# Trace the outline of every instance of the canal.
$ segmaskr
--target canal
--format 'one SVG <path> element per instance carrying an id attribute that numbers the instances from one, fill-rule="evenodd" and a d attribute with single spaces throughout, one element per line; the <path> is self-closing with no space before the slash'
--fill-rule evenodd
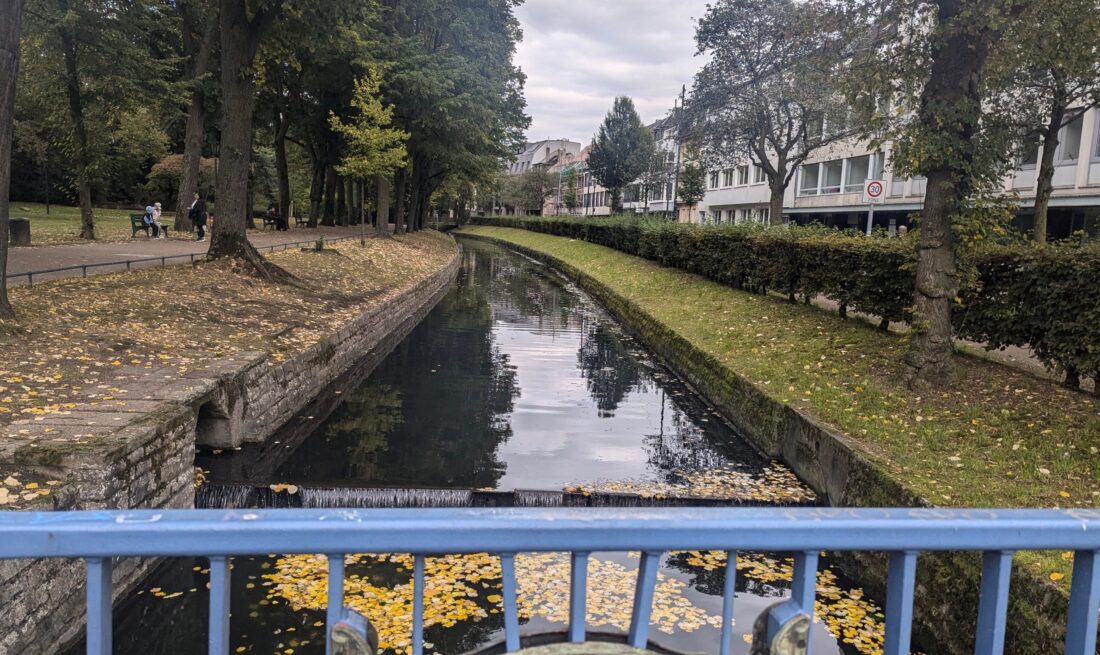
<path id="1" fill-rule="evenodd" d="M 240 506 L 248 500 L 239 490 L 258 487 L 305 507 L 364 503 L 367 488 L 411 488 L 424 505 L 452 503 L 458 491 L 481 490 L 631 494 L 642 497 L 719 498 L 742 504 L 807 504 L 814 496 L 788 469 L 760 455 L 703 400 L 659 363 L 580 290 L 547 267 L 495 245 L 463 239 L 463 265 L 456 286 L 430 315 L 366 378 L 352 376 L 331 390 L 266 445 L 235 452 L 201 452 L 196 461 L 205 505 Z M 323 558 L 266 556 L 234 560 L 231 653 L 323 654 L 325 578 Z M 142 655 L 205 653 L 208 572 L 203 560 L 166 562 L 115 610 L 115 653 Z M 468 556 L 429 559 L 427 651 L 450 655 L 477 648 L 502 637 L 499 564 L 494 557 Z M 724 559 L 717 553 L 671 553 L 664 558 L 655 604 L 652 637 L 661 646 L 681 652 L 715 652 L 720 622 Z M 348 557 L 348 603 L 369 617 L 391 652 L 406 652 L 410 627 L 411 559 L 399 554 L 372 554 Z M 824 619 L 813 627 L 814 653 L 828 655 L 880 652 L 882 615 L 875 605 L 828 567 L 819 575 L 818 611 Z M 517 558 L 524 634 L 562 631 L 568 606 L 568 558 L 552 554 Z M 780 554 L 741 554 L 738 570 L 734 653 L 747 654 L 753 619 L 765 608 L 789 594 L 790 562 Z M 589 624 L 592 631 L 622 633 L 629 621 L 637 554 L 595 554 L 590 562 Z"/>

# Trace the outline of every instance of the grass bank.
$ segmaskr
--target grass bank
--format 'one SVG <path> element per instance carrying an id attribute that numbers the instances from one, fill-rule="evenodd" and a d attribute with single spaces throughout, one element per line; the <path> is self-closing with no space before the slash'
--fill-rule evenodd
<path id="1" fill-rule="evenodd" d="M 368 240 L 365 247 L 351 241 L 330 245 L 322 252 L 284 251 L 269 257 L 298 278 L 298 285 L 272 285 L 240 272 L 230 263 L 184 265 L 36 284 L 33 288 L 17 287 L 9 292 L 19 319 L 0 322 L 0 426 L 24 418 L 68 411 L 75 402 L 113 401 L 119 384 L 152 375 L 182 375 L 210 361 L 240 352 L 267 352 L 276 364 L 310 347 L 338 326 L 439 271 L 455 256 L 454 240 L 433 231 L 393 238 Z"/>
<path id="2" fill-rule="evenodd" d="M 979 358 L 960 355 L 955 379 L 947 390 L 921 397 L 904 387 L 902 359 L 907 347 L 906 336 L 882 333 L 859 321 L 846 321 L 819 308 L 790 304 L 778 298 L 741 292 L 689 274 L 590 243 L 515 229 L 471 226 L 459 232 L 491 238 L 541 252 L 568 264 L 616 293 L 771 398 L 799 410 L 839 434 L 845 435 L 863 456 L 917 496 L 935 505 L 950 507 L 1095 507 L 1100 499 L 1100 401 Z M 1021 554 L 1026 566 L 1066 589 L 1072 561 L 1060 554 Z"/>

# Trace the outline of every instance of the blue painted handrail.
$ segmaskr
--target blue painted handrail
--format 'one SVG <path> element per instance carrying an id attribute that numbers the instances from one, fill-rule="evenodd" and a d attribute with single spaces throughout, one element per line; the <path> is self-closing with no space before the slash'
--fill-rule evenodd
<path id="1" fill-rule="evenodd" d="M 111 649 L 111 557 L 209 557 L 211 578 L 209 653 L 228 653 L 229 557 L 271 553 L 328 555 L 330 577 L 328 617 L 331 625 L 343 615 L 343 554 L 369 552 L 413 553 L 414 557 L 413 650 L 419 655 L 423 648 L 424 556 L 442 553 L 493 553 L 501 555 L 507 650 L 520 648 L 514 555 L 529 552 L 567 552 L 573 554 L 569 638 L 576 643 L 585 639 L 584 595 L 588 555 L 593 552 L 642 552 L 629 640 L 636 647 L 647 644 L 650 611 L 660 556 L 667 551 L 714 550 L 729 552 L 720 653 L 729 653 L 736 553 L 740 551 L 795 552 L 792 604 L 811 617 L 819 551 L 878 551 L 890 553 L 884 655 L 908 655 L 917 557 L 920 551 L 979 551 L 984 557 L 976 655 L 1003 654 L 1012 554 L 1022 550 L 1075 551 L 1065 655 L 1095 655 L 1100 595 L 1100 510 L 992 510 L 779 508 L 615 510 L 617 509 L 553 509 L 96 511 L 44 513 L 0 512 L 0 559 L 81 558 L 88 562 L 88 653 L 106 655 Z"/>

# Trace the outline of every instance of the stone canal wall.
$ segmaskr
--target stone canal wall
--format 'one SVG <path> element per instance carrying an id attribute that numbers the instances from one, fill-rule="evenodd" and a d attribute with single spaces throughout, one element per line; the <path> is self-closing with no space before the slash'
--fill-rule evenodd
<path id="1" fill-rule="evenodd" d="M 457 251 L 447 266 L 404 292 L 374 306 L 296 357 L 277 363 L 261 352 L 223 358 L 181 376 L 174 370 L 153 371 L 96 402 L 82 403 L 70 412 L 12 424 L 0 450 L 0 464 L 62 482 L 37 510 L 191 508 L 194 502 L 194 454 L 197 445 L 227 448 L 266 440 L 332 382 L 354 366 L 373 368 L 406 336 L 449 291 L 461 264 Z M 84 628 L 84 565 L 80 562 L 52 560 L 0 561 L 0 655 L 47 655 L 76 640 Z M 114 565 L 114 590 L 116 600 L 130 590 L 155 566 L 155 560 L 121 560 Z"/>
<path id="2" fill-rule="evenodd" d="M 565 262 L 539 251 L 482 235 L 463 234 L 467 237 L 495 242 L 550 265 L 567 275 L 613 314 L 666 364 L 714 405 L 749 440 L 772 457 L 782 460 L 833 507 L 927 507 L 934 511 L 929 503 L 907 489 L 903 481 L 861 455 L 845 438 L 796 409 L 769 396 L 748 379 L 738 375 L 601 282 Z M 922 553 L 919 559 L 913 637 L 935 655 L 962 655 L 972 652 L 976 623 L 981 561 L 977 553 Z M 1048 655 L 1060 651 L 1063 641 L 1068 600 L 1065 594 L 1016 566 L 1013 571 L 1008 640 L 1014 655 Z M 886 599 L 886 556 L 881 554 L 857 553 L 836 556 L 842 569 L 878 599 Z"/>

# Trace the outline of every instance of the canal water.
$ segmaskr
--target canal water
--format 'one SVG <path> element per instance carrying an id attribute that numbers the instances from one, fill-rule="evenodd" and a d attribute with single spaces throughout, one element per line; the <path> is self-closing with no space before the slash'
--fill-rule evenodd
<path id="1" fill-rule="evenodd" d="M 300 505 L 319 506 L 336 499 L 354 504 L 362 488 L 414 488 L 426 504 L 447 503 L 449 490 L 526 490 L 631 493 L 643 496 L 696 496 L 756 504 L 807 504 L 814 496 L 789 471 L 759 454 L 710 407 L 651 356 L 580 290 L 545 266 L 497 246 L 463 239 L 463 264 L 456 287 L 369 377 L 350 377 L 332 389 L 262 448 L 200 454 L 196 463 L 209 489 L 228 483 L 296 491 Z M 234 560 L 231 653 L 323 654 L 325 578 L 322 558 L 272 556 Z M 206 653 L 208 572 L 203 561 L 168 561 L 116 610 L 115 653 L 148 655 Z M 456 655 L 502 638 L 499 565 L 493 557 L 429 559 L 428 652 Z M 667 554 L 661 571 L 652 636 L 659 645 L 681 652 L 716 652 L 724 560 L 712 552 Z M 401 554 L 351 556 L 348 561 L 348 603 L 370 617 L 393 653 L 407 650 L 411 562 Z M 881 637 L 880 611 L 857 590 L 827 569 L 819 578 L 819 611 L 825 619 L 813 628 L 816 655 L 874 653 Z M 568 560 L 562 555 L 532 555 L 517 559 L 524 633 L 561 631 L 568 604 Z M 733 653 L 748 654 L 753 619 L 765 608 L 789 594 L 790 564 L 780 555 L 743 555 L 739 560 Z M 590 565 L 590 624 L 593 631 L 621 633 L 628 624 L 637 554 L 595 554 Z M 209 491 L 203 502 L 235 504 Z"/>

